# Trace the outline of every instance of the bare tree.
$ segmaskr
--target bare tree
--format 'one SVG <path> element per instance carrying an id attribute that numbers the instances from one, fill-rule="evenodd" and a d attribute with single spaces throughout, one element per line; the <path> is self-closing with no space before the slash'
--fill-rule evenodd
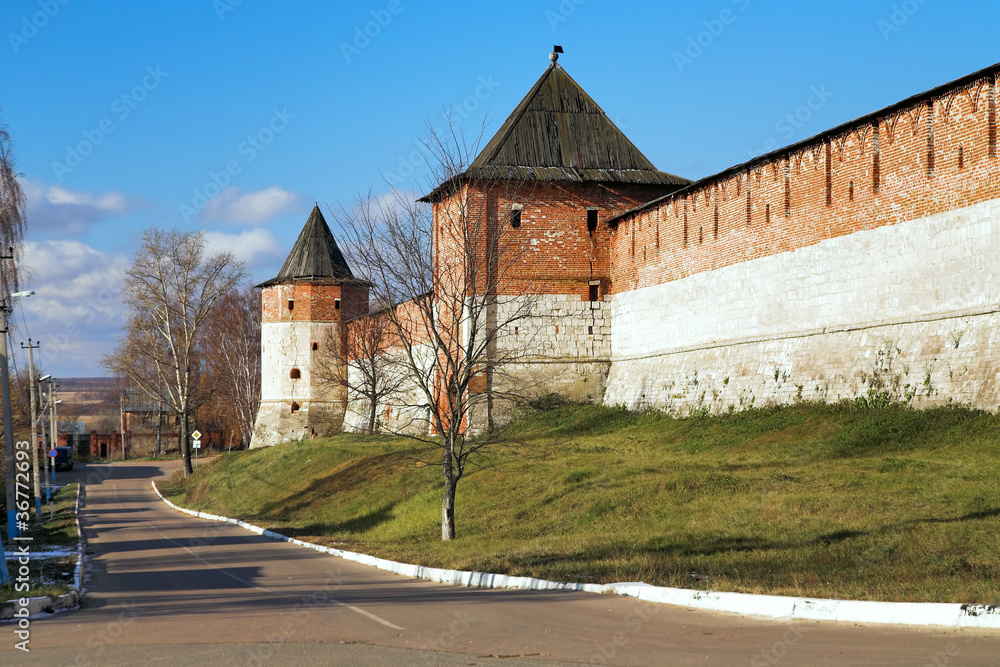
<path id="1" fill-rule="evenodd" d="M 205 397 L 198 395 L 201 345 L 206 324 L 216 303 L 245 279 L 244 266 L 229 253 L 220 253 L 206 257 L 204 234 L 199 232 L 164 231 L 151 227 L 143 232 L 141 244 L 126 272 L 123 284 L 123 299 L 129 310 L 125 331 L 116 350 L 101 362 L 108 371 L 126 377 L 152 399 L 160 401 L 178 415 L 180 445 L 187 475 L 192 473 L 191 453 L 187 430 L 190 414 Z"/>
<path id="2" fill-rule="evenodd" d="M 5 284 L 2 286 L 6 294 L 16 290 L 19 282 L 19 258 L 26 226 L 25 212 L 27 201 L 20 184 L 11 140 L 5 126 L 0 125 L 0 255 L 5 255 L 13 249 L 14 259 L 12 269 L 4 272 Z"/>
<path id="3" fill-rule="evenodd" d="M 497 201 L 517 201 L 529 186 L 517 181 L 464 176 L 468 156 L 474 154 L 454 132 L 444 136 L 433 132 L 426 145 L 431 163 L 437 165 L 432 207 L 395 191 L 392 197 L 360 196 L 355 212 L 341 225 L 347 236 L 353 266 L 372 284 L 372 300 L 384 313 L 397 341 L 409 384 L 421 398 L 422 406 L 410 406 L 413 415 L 421 408 L 429 427 L 416 436 L 412 430 L 403 433 L 439 449 L 444 485 L 442 505 L 442 540 L 455 538 L 455 493 L 460 480 L 486 446 L 497 443 L 491 435 L 495 400 L 518 398 L 514 384 L 499 381 L 499 374 L 526 357 L 528 334 L 516 338 L 516 324 L 532 316 L 533 289 L 515 270 L 525 250 L 527 239 L 499 219 Z"/>
<path id="4" fill-rule="evenodd" d="M 344 323 L 347 330 L 345 343 L 335 339 L 333 332 L 329 333 L 324 349 L 332 352 L 318 358 L 313 369 L 314 376 L 324 389 L 329 390 L 339 386 L 347 390 L 349 404 L 361 403 L 365 406 L 366 424 L 363 428 L 364 433 L 376 433 L 381 430 L 378 418 L 379 407 L 399 395 L 407 376 L 405 364 L 400 363 L 398 339 L 389 317 L 383 311 L 362 316 Z"/>
<path id="5" fill-rule="evenodd" d="M 259 291 L 251 286 L 244 286 L 225 294 L 216 304 L 206 327 L 204 354 L 214 388 L 213 406 L 215 413 L 233 423 L 243 444 L 249 445 L 260 401 L 261 389 L 261 299 Z"/>

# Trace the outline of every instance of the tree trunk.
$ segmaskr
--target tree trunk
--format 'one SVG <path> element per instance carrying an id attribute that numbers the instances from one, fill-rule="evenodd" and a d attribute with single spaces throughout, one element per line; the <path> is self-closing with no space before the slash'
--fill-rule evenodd
<path id="1" fill-rule="evenodd" d="M 370 405 L 368 425 L 367 433 L 374 434 L 376 431 L 377 411 L 378 407 L 377 402 L 374 397 L 370 397 Z"/>
<path id="2" fill-rule="evenodd" d="M 442 507 L 442 541 L 447 541 L 455 538 L 455 526 L 454 507 L 456 486 L 456 482 L 452 465 L 452 457 L 447 445 L 444 452 L 443 468 L 444 472 L 444 493 Z"/>
<path id="3" fill-rule="evenodd" d="M 162 404 L 158 403 L 158 418 L 156 436 L 156 456 L 157 458 L 162 455 L 162 440 L 163 418 L 163 413 Z"/>
<path id="4" fill-rule="evenodd" d="M 187 409 L 181 411 L 180 428 L 180 444 L 184 462 L 185 476 L 189 476 L 193 473 L 193 469 L 191 455 L 191 449 L 188 434 L 188 418 Z"/>

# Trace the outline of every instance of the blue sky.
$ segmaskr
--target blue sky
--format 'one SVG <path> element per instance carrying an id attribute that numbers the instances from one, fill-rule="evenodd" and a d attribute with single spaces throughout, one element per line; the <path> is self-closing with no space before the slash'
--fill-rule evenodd
<path id="1" fill-rule="evenodd" d="M 386 192 L 388 180 L 413 191 L 427 191 L 428 168 L 410 166 L 410 156 L 430 126 L 443 129 L 442 111 L 449 106 L 471 137 L 486 120 L 488 139 L 545 69 L 553 43 L 565 47 L 560 62 L 659 169 L 691 178 L 703 177 L 999 61 L 1000 3 L 932 0 L 776 2 L 733 0 L 698 2 L 521 1 L 487 3 L 386 0 L 345 2 L 237 0 L 6 0 L 0 7 L 0 121 L 9 129 L 30 201 L 27 257 L 36 294 L 16 307 L 15 347 L 29 335 L 43 342 L 42 365 L 55 376 L 102 375 L 99 358 L 114 347 L 124 315 L 116 288 L 144 227 L 205 229 L 211 248 L 235 251 L 258 282 L 275 275 L 315 200 L 323 206 L 349 205 L 359 191 Z"/>

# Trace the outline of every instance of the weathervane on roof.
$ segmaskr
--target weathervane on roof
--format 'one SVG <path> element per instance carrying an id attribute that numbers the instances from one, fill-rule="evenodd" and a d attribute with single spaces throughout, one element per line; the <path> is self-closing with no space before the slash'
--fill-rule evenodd
<path id="1" fill-rule="evenodd" d="M 554 45 L 553 51 L 549 56 L 550 61 L 554 63 L 558 60 L 559 54 L 564 52 L 563 48 L 558 45 Z"/>

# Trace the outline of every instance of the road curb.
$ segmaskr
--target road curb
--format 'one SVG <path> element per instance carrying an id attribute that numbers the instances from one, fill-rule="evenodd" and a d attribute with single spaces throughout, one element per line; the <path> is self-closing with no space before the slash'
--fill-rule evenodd
<path id="1" fill-rule="evenodd" d="M 858 601 L 747 594 L 661 587 L 639 583 L 589 584 L 558 582 L 534 578 L 426 567 L 398 562 L 306 542 L 280 534 L 240 520 L 181 507 L 164 498 L 152 481 L 153 489 L 159 498 L 176 510 L 199 518 L 229 523 L 270 539 L 291 543 L 348 560 L 405 576 L 441 583 L 482 588 L 532 590 L 572 590 L 600 594 L 615 594 L 684 608 L 733 613 L 751 617 L 779 620 L 801 620 L 931 627 L 1000 629 L 1000 605 Z"/>
<path id="2" fill-rule="evenodd" d="M 76 608 L 83 596 L 82 592 L 84 557 L 84 538 L 79 516 L 81 492 L 83 484 L 78 482 L 75 513 L 75 518 L 78 531 L 78 538 L 77 561 L 74 573 L 74 584 L 69 593 L 57 596 L 44 596 L 28 598 L 27 605 L 21 605 L 18 599 L 0 602 L 0 621 L 12 620 L 17 609 L 27 607 L 29 617 L 42 613 L 52 613 L 58 610 Z"/>

